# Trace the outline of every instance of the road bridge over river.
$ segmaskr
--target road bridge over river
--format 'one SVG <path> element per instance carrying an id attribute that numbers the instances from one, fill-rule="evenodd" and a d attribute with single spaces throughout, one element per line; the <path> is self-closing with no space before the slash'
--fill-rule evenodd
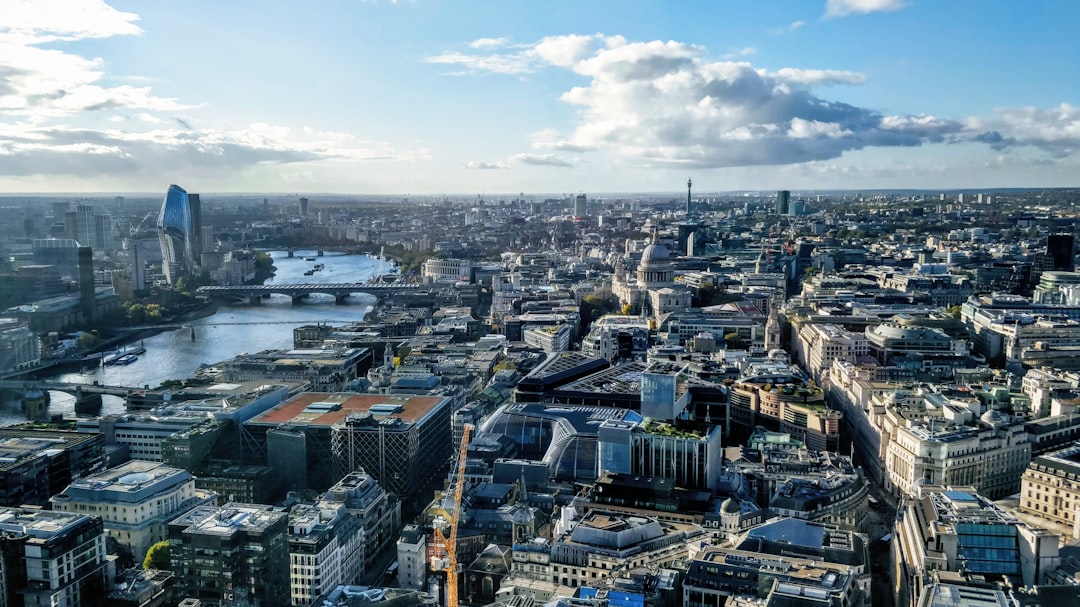
<path id="1" fill-rule="evenodd" d="M 315 293 L 333 295 L 337 304 L 344 304 L 349 295 L 356 293 L 365 293 L 381 297 L 402 293 L 415 292 L 421 285 L 400 282 L 388 283 L 366 282 L 362 283 L 313 283 L 249 285 L 239 286 L 205 286 L 197 288 L 198 293 L 211 297 L 238 299 L 245 298 L 252 304 L 258 304 L 263 297 L 273 294 L 280 294 L 290 296 L 295 304 Z"/>

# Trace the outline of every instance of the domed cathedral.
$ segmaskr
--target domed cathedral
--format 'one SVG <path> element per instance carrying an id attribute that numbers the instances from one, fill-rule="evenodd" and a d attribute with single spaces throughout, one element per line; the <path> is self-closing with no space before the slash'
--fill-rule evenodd
<path id="1" fill-rule="evenodd" d="M 658 231 L 654 225 L 651 243 L 644 248 L 638 265 L 635 278 L 631 278 L 625 261 L 621 259 L 616 263 L 612 291 L 623 305 L 641 306 L 644 315 L 659 317 L 672 312 L 691 308 L 692 293 L 688 288 L 674 281 L 675 270 L 671 253 L 667 246 L 659 242 Z"/>

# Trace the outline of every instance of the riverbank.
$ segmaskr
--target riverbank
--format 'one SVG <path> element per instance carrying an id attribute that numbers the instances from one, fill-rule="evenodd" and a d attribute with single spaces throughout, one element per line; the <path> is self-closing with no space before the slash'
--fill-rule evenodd
<path id="1" fill-rule="evenodd" d="M 223 304 L 218 300 L 206 300 L 195 308 L 174 316 L 160 319 L 160 326 L 129 329 L 122 327 L 116 328 L 117 335 L 100 341 L 81 356 L 54 360 L 45 360 L 41 365 L 14 373 L 4 375 L 3 379 L 21 379 L 34 380 L 64 372 L 82 369 L 91 366 L 99 366 L 104 355 L 109 352 L 155 336 L 165 331 L 174 330 L 176 325 L 196 321 L 214 315 Z"/>

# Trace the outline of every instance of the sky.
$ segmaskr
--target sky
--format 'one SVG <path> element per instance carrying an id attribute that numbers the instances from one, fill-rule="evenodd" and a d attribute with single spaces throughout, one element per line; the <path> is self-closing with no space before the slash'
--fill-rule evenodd
<path id="1" fill-rule="evenodd" d="M 1080 187 L 1080 3 L 1072 0 L 684 0 L 487 0 L 0 0 L 0 193 L 95 192 L 162 192 L 173 182 L 191 191 L 434 195 L 526 192 L 678 192 L 693 177 L 696 191 L 923 188 Z"/>

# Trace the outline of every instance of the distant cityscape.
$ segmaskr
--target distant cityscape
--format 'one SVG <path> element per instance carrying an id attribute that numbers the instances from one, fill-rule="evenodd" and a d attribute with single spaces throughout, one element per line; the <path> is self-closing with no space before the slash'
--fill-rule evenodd
<path id="1" fill-rule="evenodd" d="M 163 183 L 163 194 L 2 196 L 0 207 L 0 607 L 60 606 L 477 607 L 946 607 L 1080 604 L 1080 189 L 706 192 L 691 178 L 669 193 L 417 196 L 201 194 Z"/>

